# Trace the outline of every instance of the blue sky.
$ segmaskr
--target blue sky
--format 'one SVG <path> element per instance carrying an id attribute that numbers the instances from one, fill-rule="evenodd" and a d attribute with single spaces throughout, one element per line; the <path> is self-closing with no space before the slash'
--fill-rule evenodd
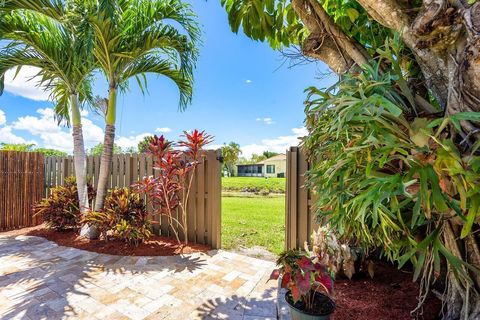
<path id="1" fill-rule="evenodd" d="M 227 16 L 219 1 L 195 1 L 194 6 L 203 29 L 203 43 L 196 73 L 193 103 L 183 112 L 178 112 L 178 89 L 167 79 L 149 76 L 148 92 L 144 97 L 133 81 L 130 91 L 118 98 L 117 131 L 117 144 L 124 148 L 136 145 L 144 135 L 163 132 L 169 139 L 177 139 L 183 130 L 199 128 L 215 136 L 214 147 L 232 141 L 240 143 L 245 157 L 267 150 L 282 152 L 290 145 L 296 145 L 298 136 L 305 134 L 303 126 L 304 115 L 303 111 L 304 89 L 312 85 L 324 87 L 334 83 L 334 75 L 320 81 L 315 77 L 328 70 L 322 63 L 297 66 L 291 69 L 282 64 L 282 57 L 265 43 L 255 42 L 241 34 L 232 34 L 227 21 Z M 43 147 L 55 148 L 71 152 L 72 145 L 69 129 L 56 126 L 47 94 L 35 89 L 33 81 L 27 81 L 33 70 L 23 69 L 22 74 L 12 80 L 13 71 L 7 75 L 6 92 L 0 99 L 0 142 L 31 142 Z M 102 140 L 104 126 L 102 117 L 90 111 L 84 113 L 83 123 L 87 147 L 91 147 Z M 107 96 L 104 81 L 100 77 L 95 86 L 98 95 Z"/>

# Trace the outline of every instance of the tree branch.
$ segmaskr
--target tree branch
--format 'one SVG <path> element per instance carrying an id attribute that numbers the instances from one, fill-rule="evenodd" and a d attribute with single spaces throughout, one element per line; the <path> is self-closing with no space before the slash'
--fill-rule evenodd
<path id="1" fill-rule="evenodd" d="M 309 31 L 310 35 L 303 44 L 302 49 L 305 55 L 321 60 L 327 64 L 332 70 L 338 74 L 346 72 L 355 64 L 360 65 L 368 63 L 369 57 L 365 49 L 353 39 L 348 36 L 340 29 L 326 12 L 317 0 L 292 0 L 292 5 L 295 11 Z"/>
<path id="2" fill-rule="evenodd" d="M 421 69 L 428 86 L 444 110 L 448 100 L 448 78 L 449 78 L 447 61 L 445 56 L 445 52 L 435 52 L 430 46 L 421 46 L 422 41 L 413 27 L 416 23 L 406 14 L 405 8 L 396 0 L 358 0 L 359 4 L 364 8 L 371 17 L 381 24 L 399 33 L 404 43 L 412 50 Z M 418 21 L 429 8 L 428 6 L 418 14 L 415 21 Z M 428 2 L 432 5 L 440 5 L 436 2 L 443 2 L 446 0 L 433 0 Z"/>

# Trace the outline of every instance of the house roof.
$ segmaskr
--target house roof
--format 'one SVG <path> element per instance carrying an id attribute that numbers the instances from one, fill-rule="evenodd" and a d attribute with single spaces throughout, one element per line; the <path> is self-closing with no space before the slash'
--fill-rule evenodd
<path id="1" fill-rule="evenodd" d="M 253 164 L 236 164 L 237 167 L 241 167 L 254 166 L 262 166 L 265 164 L 260 163 L 257 163 Z"/>
<path id="2" fill-rule="evenodd" d="M 274 156 L 264 160 L 258 163 L 259 164 L 264 164 L 265 162 L 276 161 L 281 161 L 286 160 L 286 155 L 284 154 L 281 154 Z"/>

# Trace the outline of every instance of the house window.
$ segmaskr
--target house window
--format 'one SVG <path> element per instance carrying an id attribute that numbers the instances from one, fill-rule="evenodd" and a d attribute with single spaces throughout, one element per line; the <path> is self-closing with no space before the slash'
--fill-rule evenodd
<path id="1" fill-rule="evenodd" d="M 275 165 L 267 165 L 266 170 L 267 174 L 274 174 L 275 172 Z"/>

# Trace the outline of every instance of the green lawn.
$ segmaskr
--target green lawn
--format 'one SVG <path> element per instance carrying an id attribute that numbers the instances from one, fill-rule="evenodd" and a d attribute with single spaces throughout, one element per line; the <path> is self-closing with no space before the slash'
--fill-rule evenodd
<path id="1" fill-rule="evenodd" d="M 285 178 L 273 178 L 251 177 L 222 177 L 222 190 L 227 191 L 242 191 L 245 189 L 256 189 L 257 192 L 263 189 L 267 189 L 271 192 L 285 193 Z"/>
<path id="2" fill-rule="evenodd" d="M 284 248 L 285 212 L 285 197 L 267 198 L 252 198 L 222 197 L 222 247 L 225 249 L 234 249 L 240 246 L 248 247 L 261 246 L 276 254 L 280 253 Z"/>

